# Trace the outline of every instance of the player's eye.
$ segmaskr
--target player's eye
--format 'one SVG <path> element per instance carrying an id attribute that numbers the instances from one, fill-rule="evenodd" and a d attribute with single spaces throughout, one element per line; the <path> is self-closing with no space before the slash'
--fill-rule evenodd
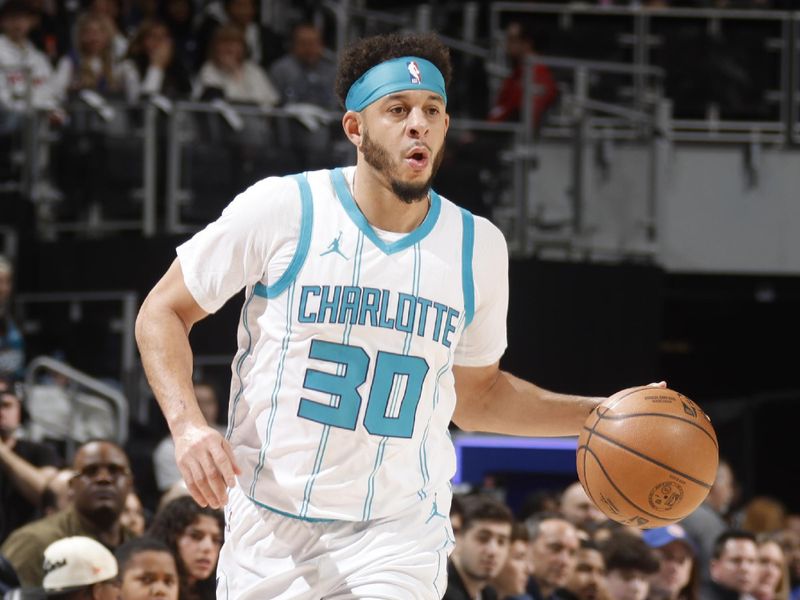
<path id="1" fill-rule="evenodd" d="M 401 106 L 394 106 L 389 109 L 390 113 L 398 115 L 401 114 L 405 113 L 405 108 Z"/>

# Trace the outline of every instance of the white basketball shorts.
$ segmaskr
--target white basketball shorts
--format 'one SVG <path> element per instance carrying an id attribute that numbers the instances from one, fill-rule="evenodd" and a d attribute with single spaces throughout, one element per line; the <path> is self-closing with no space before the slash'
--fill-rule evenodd
<path id="1" fill-rule="evenodd" d="M 349 600 L 354 599 L 427 600 L 441 599 L 447 587 L 447 558 L 454 544 L 449 518 L 449 500 L 438 506 L 432 494 L 416 506 L 394 517 L 356 522 L 343 521 L 311 522 L 282 515 L 251 502 L 238 485 L 230 491 L 226 511 L 226 531 L 217 571 L 217 598 L 221 600 Z"/>

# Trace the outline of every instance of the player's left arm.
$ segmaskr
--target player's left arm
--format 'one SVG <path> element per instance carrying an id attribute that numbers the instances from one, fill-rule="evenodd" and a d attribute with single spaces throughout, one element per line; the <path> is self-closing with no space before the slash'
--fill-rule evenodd
<path id="1" fill-rule="evenodd" d="M 569 395 L 550 391 L 499 369 L 499 360 L 506 348 L 506 325 L 508 301 L 508 259 L 507 248 L 502 233 L 487 220 L 475 217 L 475 252 L 473 258 L 473 271 L 475 311 L 472 319 L 463 332 L 455 352 L 454 373 L 457 402 L 452 419 L 463 430 L 527 436 L 564 436 L 577 434 L 593 408 L 606 398 Z"/>
<path id="2" fill-rule="evenodd" d="M 499 369 L 498 363 L 481 367 L 471 367 L 457 366 L 453 368 L 457 401 L 452 420 L 462 430 L 526 436 L 560 436 L 577 435 L 582 425 L 594 407 L 606 398 L 569 395 L 552 392 Z"/>

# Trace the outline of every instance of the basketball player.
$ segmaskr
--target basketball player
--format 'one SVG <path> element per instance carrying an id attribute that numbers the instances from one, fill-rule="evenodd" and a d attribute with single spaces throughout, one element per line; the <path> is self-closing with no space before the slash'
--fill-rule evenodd
<path id="1" fill-rule="evenodd" d="M 506 346 L 507 250 L 502 234 L 489 221 L 475 217 L 435 193 L 429 185 L 441 162 L 448 123 L 446 85 L 451 70 L 447 48 L 433 35 L 388 35 L 361 40 L 341 54 L 336 87 L 345 108 L 343 132 L 358 150 L 357 166 L 263 179 L 236 197 L 219 218 L 178 248 L 175 261 L 144 302 L 137 321 L 137 338 L 147 375 L 175 440 L 177 461 L 190 492 L 202 505 L 226 506 L 226 537 L 218 569 L 219 599 L 301 598 L 306 599 L 386 598 L 391 600 L 440 598 L 446 588 L 447 556 L 454 544 L 448 515 L 456 460 L 447 429 L 451 419 L 463 429 L 532 436 L 575 434 L 599 399 L 554 394 L 497 369 Z M 194 323 L 214 312 L 244 287 L 245 293 L 234 360 L 227 434 L 224 438 L 204 422 L 192 392 L 192 355 L 187 335 Z"/>

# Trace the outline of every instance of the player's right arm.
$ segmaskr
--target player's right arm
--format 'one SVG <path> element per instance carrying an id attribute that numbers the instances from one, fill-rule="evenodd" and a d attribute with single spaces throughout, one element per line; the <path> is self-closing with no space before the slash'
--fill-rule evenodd
<path id="1" fill-rule="evenodd" d="M 138 314 L 135 332 L 143 364 L 148 380 L 166 419 L 175 443 L 176 461 L 189 491 L 201 506 L 222 507 L 227 500 L 226 488 L 235 485 L 235 474 L 238 470 L 229 444 L 218 432 L 207 424 L 199 408 L 192 386 L 192 352 L 189 341 L 189 333 L 193 325 L 208 315 L 196 301 L 185 284 L 179 259 L 175 259 L 170 267 L 146 298 Z"/>

